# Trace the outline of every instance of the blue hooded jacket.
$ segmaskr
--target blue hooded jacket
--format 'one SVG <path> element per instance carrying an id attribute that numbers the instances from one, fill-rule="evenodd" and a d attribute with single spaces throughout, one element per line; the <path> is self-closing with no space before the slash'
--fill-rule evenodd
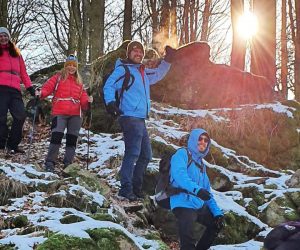
<path id="1" fill-rule="evenodd" d="M 123 95 L 121 99 L 119 108 L 123 111 L 123 116 L 128 116 L 140 118 L 147 118 L 150 111 L 150 85 L 154 84 L 163 78 L 167 73 L 171 65 L 163 60 L 157 68 L 151 69 L 145 68 L 144 73 L 144 80 L 140 71 L 140 67 L 145 67 L 141 64 L 133 64 L 128 62 L 122 61 L 119 58 L 116 62 L 114 70 L 107 80 L 104 87 L 104 97 L 106 104 L 110 103 L 111 101 L 115 101 L 115 91 L 118 91 L 120 95 L 120 93 L 124 79 L 125 78 L 120 78 L 125 75 L 125 69 L 120 65 L 127 65 L 131 75 L 134 77 L 134 81 L 132 84 L 132 77 L 129 83 L 131 86 L 128 91 L 124 91 Z"/>
<path id="2" fill-rule="evenodd" d="M 198 139 L 200 135 L 207 132 L 202 129 L 193 129 L 189 137 L 188 144 L 188 150 L 192 157 L 192 162 L 188 168 L 188 155 L 186 149 L 180 149 L 172 156 L 171 163 L 171 172 L 170 181 L 171 185 L 175 187 L 179 187 L 186 190 L 193 194 L 181 193 L 170 197 L 170 201 L 171 209 L 178 207 L 182 207 L 195 209 L 199 209 L 203 207 L 203 205 L 207 205 L 210 210 L 214 216 L 222 215 L 223 213 L 218 206 L 211 192 L 211 199 L 207 201 L 202 200 L 196 196 L 199 190 L 203 188 L 210 192 L 210 183 L 206 171 L 206 167 L 203 163 L 202 160 L 208 153 L 211 142 L 209 141 L 206 149 L 203 153 L 198 151 Z M 202 171 L 195 163 L 195 162 L 199 163 L 203 167 Z"/>

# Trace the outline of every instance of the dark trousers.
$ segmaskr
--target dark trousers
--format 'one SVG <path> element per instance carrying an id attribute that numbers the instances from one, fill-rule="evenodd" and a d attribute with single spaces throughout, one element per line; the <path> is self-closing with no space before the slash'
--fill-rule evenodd
<path id="1" fill-rule="evenodd" d="M 26 112 L 25 112 L 23 100 L 20 92 L 16 90 L 8 91 L 2 91 L 1 89 L 0 94 L 0 148 L 4 148 L 6 146 L 12 149 L 16 149 L 21 141 L 22 139 L 22 133 L 23 125 L 25 121 L 26 117 Z M 13 118 L 13 120 L 10 131 L 7 124 L 7 120 L 8 110 Z"/>
<path id="2" fill-rule="evenodd" d="M 141 191 L 142 187 L 144 174 L 148 164 L 152 157 L 152 153 L 150 141 L 147 130 L 145 124 L 145 120 L 140 118 L 130 117 L 120 117 L 119 121 L 123 134 L 125 146 L 125 153 L 120 171 L 121 183 L 120 195 L 132 194 L 130 193 L 135 192 Z"/>
<path id="3" fill-rule="evenodd" d="M 180 242 L 180 250 L 204 250 L 209 249 L 214 240 L 217 235 L 217 230 L 215 225 L 213 216 L 207 206 L 205 206 L 198 210 L 187 208 L 179 207 L 172 210 L 176 217 L 178 221 Z M 193 227 L 196 222 L 201 224 L 206 227 L 204 233 L 201 238 L 198 242 L 194 237 Z"/>
<path id="4" fill-rule="evenodd" d="M 58 115 L 53 117 L 52 121 L 51 130 L 51 141 L 49 146 L 48 153 L 46 158 L 45 165 L 54 166 L 57 160 L 62 139 L 63 139 L 65 129 L 67 129 L 66 140 L 66 144 L 65 153 L 63 161 L 64 165 L 66 166 L 72 163 L 75 156 L 75 153 L 77 141 L 82 122 L 82 118 L 79 115 L 77 116 Z"/>

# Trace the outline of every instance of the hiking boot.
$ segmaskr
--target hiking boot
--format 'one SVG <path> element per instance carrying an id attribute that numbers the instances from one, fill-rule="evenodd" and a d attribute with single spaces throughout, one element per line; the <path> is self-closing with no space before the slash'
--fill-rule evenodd
<path id="1" fill-rule="evenodd" d="M 123 198 L 125 198 L 129 200 L 131 202 L 139 200 L 138 199 L 138 197 L 133 193 L 125 194 L 121 194 L 119 193 L 118 195 Z"/>
<path id="2" fill-rule="evenodd" d="M 45 170 L 48 172 L 50 172 L 54 173 L 55 168 L 54 170 L 54 164 L 50 162 L 46 162 L 44 168 L 45 166 Z"/>
<path id="3" fill-rule="evenodd" d="M 139 190 L 140 191 L 135 190 L 134 192 L 133 190 L 134 196 L 135 194 L 138 198 L 142 199 L 145 199 L 146 195 L 143 191 Z"/>
<path id="4" fill-rule="evenodd" d="M 7 147 L 7 153 L 10 154 L 15 154 L 20 153 L 18 154 L 23 154 L 26 152 L 24 150 L 18 147 L 14 148 Z"/>

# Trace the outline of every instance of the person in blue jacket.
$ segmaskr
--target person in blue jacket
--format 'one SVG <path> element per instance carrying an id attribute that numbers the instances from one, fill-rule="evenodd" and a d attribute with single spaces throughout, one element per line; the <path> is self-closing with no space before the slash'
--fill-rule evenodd
<path id="1" fill-rule="evenodd" d="M 223 213 L 217 204 L 211 192 L 209 179 L 206 172 L 206 167 L 203 163 L 203 158 L 209 153 L 210 138 L 207 132 L 203 129 L 195 129 L 191 131 L 188 141 L 187 150 L 183 148 L 178 150 L 172 157 L 171 162 L 171 169 L 170 182 L 173 187 L 182 189 L 185 191 L 170 197 L 170 205 L 172 210 L 178 221 L 180 242 L 181 250 L 202 250 L 209 249 L 218 232 L 224 227 Z M 206 227 L 205 231 L 198 243 L 193 236 L 193 225 L 196 221 Z M 189 157 L 188 152 L 193 162 L 188 166 Z"/>
<path id="2" fill-rule="evenodd" d="M 120 175 L 121 187 L 118 195 L 124 197 L 130 201 L 135 201 L 144 197 L 142 190 L 143 178 L 145 170 L 152 157 L 152 153 L 150 141 L 145 124 L 145 119 L 148 118 L 150 109 L 150 85 L 154 84 L 163 78 L 167 73 L 170 67 L 174 54 L 175 49 L 167 46 L 165 58 L 160 63 L 157 68 L 146 68 L 142 63 L 143 58 L 145 53 L 143 45 L 137 41 L 131 41 L 127 47 L 127 60 L 117 59 L 114 70 L 107 80 L 103 89 L 104 97 L 108 112 L 114 116 L 120 116 L 118 119 L 123 134 L 125 145 L 125 153 L 120 171 Z M 121 93 L 122 87 L 126 73 L 126 67 L 130 74 L 130 80 L 127 88 L 122 94 L 119 105 L 116 104 L 115 92 Z"/>

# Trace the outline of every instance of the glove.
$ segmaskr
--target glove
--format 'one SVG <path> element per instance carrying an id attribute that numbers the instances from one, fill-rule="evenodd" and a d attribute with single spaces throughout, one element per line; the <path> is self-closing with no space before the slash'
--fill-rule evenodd
<path id="1" fill-rule="evenodd" d="M 28 89 L 27 87 L 27 90 L 33 98 L 34 96 L 35 98 L 35 90 L 31 85 Z"/>
<path id="2" fill-rule="evenodd" d="M 205 189 L 202 188 L 198 191 L 197 196 L 198 197 L 203 200 L 206 201 L 210 199 L 211 197 L 210 193 Z"/>
<path id="3" fill-rule="evenodd" d="M 224 221 L 224 217 L 223 215 L 219 215 L 215 217 L 214 218 L 215 225 L 217 229 L 217 232 L 219 232 L 223 229 L 225 225 Z"/>
<path id="4" fill-rule="evenodd" d="M 176 49 L 173 48 L 167 45 L 165 48 L 165 55 L 164 60 L 169 63 L 172 63 L 174 59 L 176 53 Z"/>
<path id="5" fill-rule="evenodd" d="M 107 108 L 108 113 L 112 115 L 113 116 L 119 116 L 124 113 L 123 112 L 123 111 L 118 108 L 115 101 L 111 101 L 113 102 L 108 103 Z"/>

